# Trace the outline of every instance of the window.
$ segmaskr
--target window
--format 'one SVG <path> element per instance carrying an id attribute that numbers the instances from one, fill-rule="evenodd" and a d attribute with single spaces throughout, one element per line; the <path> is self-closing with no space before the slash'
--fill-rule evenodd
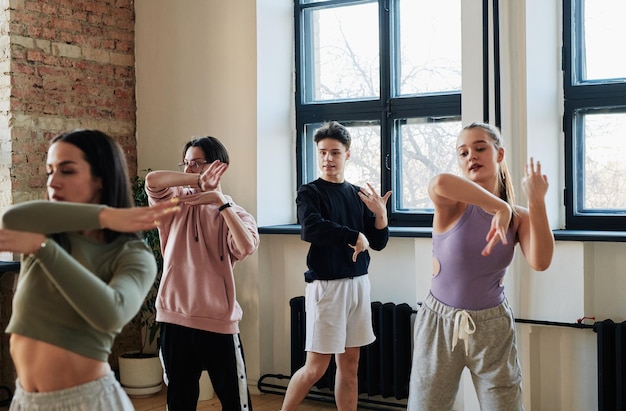
<path id="1" fill-rule="evenodd" d="M 565 96 L 564 117 L 566 173 L 565 178 L 566 228 L 576 230 L 626 230 L 626 54 L 619 49 L 619 41 L 626 36 L 626 26 L 623 21 L 626 11 L 626 3 L 622 0 L 564 0 L 564 92 Z"/>
<path id="2" fill-rule="evenodd" d="M 295 0 L 296 76 L 296 113 L 298 169 L 298 185 L 318 178 L 316 148 L 312 138 L 314 131 L 325 121 L 337 120 L 350 129 L 352 137 L 351 158 L 346 168 L 346 180 L 359 186 L 369 182 L 381 192 L 393 191 L 389 204 L 391 225 L 431 226 L 433 207 L 427 192 L 428 181 L 437 173 L 457 171 L 454 146 L 461 124 L 461 0 Z"/>

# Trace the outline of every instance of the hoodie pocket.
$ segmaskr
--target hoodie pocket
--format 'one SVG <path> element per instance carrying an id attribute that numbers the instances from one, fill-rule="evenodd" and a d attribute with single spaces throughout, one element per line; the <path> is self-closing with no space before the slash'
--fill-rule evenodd
<path id="1" fill-rule="evenodd" d="M 171 267 L 164 274 L 162 288 L 160 295 L 160 304 L 164 309 L 191 317 L 219 319 L 229 319 L 235 297 L 228 290 L 235 290 L 227 284 L 227 279 L 209 270 L 201 271 L 182 268 L 177 268 L 175 272 Z"/>

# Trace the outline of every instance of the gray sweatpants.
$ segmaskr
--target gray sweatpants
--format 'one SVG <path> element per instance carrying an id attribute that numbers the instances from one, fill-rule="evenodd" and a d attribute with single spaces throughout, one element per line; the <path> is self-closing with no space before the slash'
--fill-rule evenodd
<path id="1" fill-rule="evenodd" d="M 127 411 L 134 411 L 134 406 L 112 372 L 101 378 L 82 385 L 63 390 L 40 393 L 32 393 L 24 391 L 17 380 L 16 385 L 16 391 L 10 406 L 10 411 Z"/>
<path id="2" fill-rule="evenodd" d="M 493 410 L 501 411 L 506 410 L 516 411 L 523 410 L 521 390 L 521 370 L 517 356 L 513 313 L 506 300 L 499 306 L 483 310 L 459 310 L 444 304 L 429 295 L 417 312 L 414 328 L 414 347 L 409 389 L 408 411 L 443 411 L 452 409 L 459 386 L 462 371 L 466 366 L 470 371 L 482 411 Z M 455 320 L 457 320 L 457 333 L 464 337 L 453 350 L 453 343 L 455 335 Z M 468 323 L 469 335 L 463 335 L 462 326 L 464 316 Z M 465 351 L 465 340 L 467 341 L 467 355 Z"/>

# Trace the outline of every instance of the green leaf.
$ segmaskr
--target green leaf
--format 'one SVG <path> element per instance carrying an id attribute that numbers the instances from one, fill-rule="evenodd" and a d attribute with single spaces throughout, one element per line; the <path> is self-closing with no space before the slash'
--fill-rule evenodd
<path id="1" fill-rule="evenodd" d="M 141 353 L 154 342 L 159 330 L 159 325 L 156 321 L 156 311 L 155 304 L 163 267 L 163 258 L 161 252 L 159 237 L 157 228 L 142 233 L 144 240 L 153 253 L 156 261 L 158 270 L 156 278 L 148 294 L 141 307 L 139 312 L 133 321 L 139 325 L 141 336 L 142 345 L 140 349 Z M 148 197 L 145 191 L 145 178 L 137 176 L 131 181 L 132 194 L 135 206 L 148 206 Z"/>

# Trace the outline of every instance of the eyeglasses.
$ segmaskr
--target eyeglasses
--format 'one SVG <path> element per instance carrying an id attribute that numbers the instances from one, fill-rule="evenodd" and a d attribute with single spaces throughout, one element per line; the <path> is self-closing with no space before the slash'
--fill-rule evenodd
<path id="1" fill-rule="evenodd" d="M 183 170 L 187 167 L 189 167 L 192 171 L 196 171 L 203 166 L 209 162 L 207 161 L 198 161 L 194 160 L 188 161 L 185 160 L 184 162 L 178 164 L 179 170 Z"/>

